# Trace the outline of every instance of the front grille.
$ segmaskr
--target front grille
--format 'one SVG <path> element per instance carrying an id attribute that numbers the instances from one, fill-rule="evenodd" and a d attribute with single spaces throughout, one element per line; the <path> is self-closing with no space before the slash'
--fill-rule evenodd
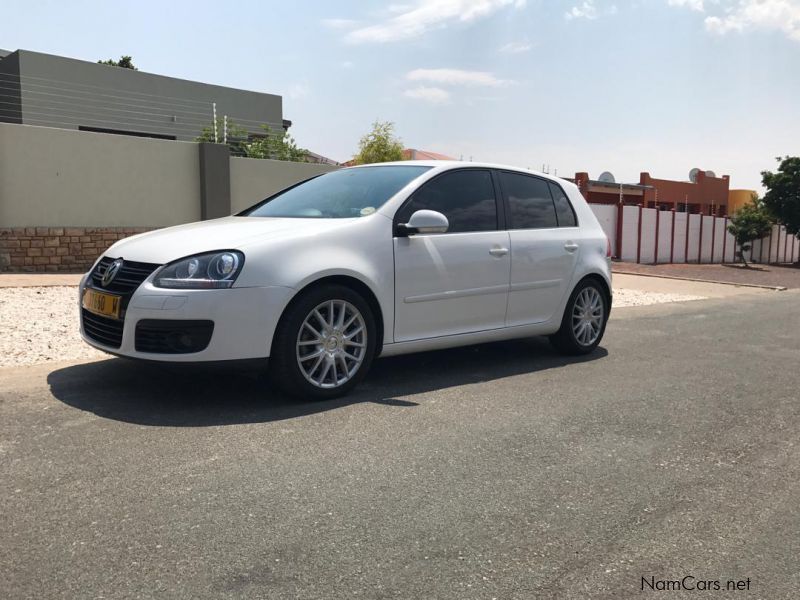
<path id="1" fill-rule="evenodd" d="M 124 320 L 111 319 L 96 315 L 90 312 L 85 309 L 81 309 L 84 330 L 87 336 L 106 346 L 117 348 L 121 346 L 124 324 Z"/>
<path id="2" fill-rule="evenodd" d="M 214 327 L 213 321 L 207 320 L 182 320 L 144 319 L 137 322 L 135 338 L 135 347 L 137 351 L 142 352 L 169 354 L 179 354 L 199 352 L 207 347 L 210 341 Z"/>
<path id="3" fill-rule="evenodd" d="M 128 294 L 128 299 L 144 280 L 160 265 L 130 261 L 124 261 L 119 271 L 114 279 L 107 287 L 102 285 L 102 278 L 109 266 L 113 263 L 115 259 L 108 257 L 103 257 L 92 272 L 91 279 L 94 288 L 124 295 Z"/>
<path id="4" fill-rule="evenodd" d="M 86 335 L 99 343 L 109 347 L 117 348 L 121 346 L 125 315 L 128 304 L 134 292 L 149 275 L 161 265 L 129 261 L 124 261 L 120 269 L 113 280 L 106 287 L 102 283 L 103 275 L 115 259 L 110 257 L 103 257 L 98 263 L 90 275 L 89 285 L 94 288 L 121 296 L 120 320 L 103 317 L 81 309 L 82 321 Z"/>

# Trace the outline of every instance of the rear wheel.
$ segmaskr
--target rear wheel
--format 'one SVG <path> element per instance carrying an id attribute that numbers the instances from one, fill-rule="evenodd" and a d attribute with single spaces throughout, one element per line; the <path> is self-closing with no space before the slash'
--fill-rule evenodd
<path id="1" fill-rule="evenodd" d="M 375 353 L 376 329 L 373 314 L 368 304 L 358 293 L 347 287 L 339 285 L 324 285 L 307 291 L 290 305 L 280 322 L 273 343 L 270 365 L 272 378 L 285 392 L 298 398 L 316 400 L 336 397 L 345 394 L 361 381 L 368 371 Z"/>
<path id="2" fill-rule="evenodd" d="M 586 354 L 594 350 L 600 342 L 604 333 L 608 317 L 608 302 L 604 291 L 598 282 L 592 279 L 585 279 L 576 286 L 567 303 L 559 331 L 550 337 L 551 343 L 560 351 L 566 354 L 575 355 Z"/>

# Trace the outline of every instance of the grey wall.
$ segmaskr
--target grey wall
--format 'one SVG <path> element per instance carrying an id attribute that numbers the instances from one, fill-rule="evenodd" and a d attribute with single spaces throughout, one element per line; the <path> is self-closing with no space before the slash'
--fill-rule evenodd
<path id="1" fill-rule="evenodd" d="M 114 227 L 158 227 L 200 220 L 200 184 L 198 152 L 199 144 L 72 131 L 60 129 L 0 123 L 0 228 L 35 226 Z"/>
<path id="2" fill-rule="evenodd" d="M 231 195 L 231 212 L 237 213 L 271 195 L 300 181 L 340 168 L 336 166 L 327 165 L 232 157 L 230 161 Z"/>
<path id="3" fill-rule="evenodd" d="M 21 81 L 22 123 L 76 129 L 82 126 L 173 136 L 180 140 L 193 140 L 203 127 L 212 123 L 212 103 L 216 102 L 218 116 L 227 115 L 249 131 L 259 132 L 259 124 L 268 124 L 273 130 L 282 128 L 282 98 L 276 95 L 228 88 L 24 50 L 18 50 L 0 62 L 0 67 L 13 58 L 18 64 Z M 0 97 L 1 102 L 14 102 L 13 98 Z M 8 114 L 0 112 L 0 120 L 7 120 Z M 0 89 L 1 97 L 10 90 Z M 0 75 L 0 81 L 9 79 Z"/>
<path id="4" fill-rule="evenodd" d="M 26 227 L 161 227 L 231 214 L 299 181 L 338 168 L 325 165 L 228 157 L 227 146 L 149 139 L 16 124 L 0 123 L 0 229 Z"/>

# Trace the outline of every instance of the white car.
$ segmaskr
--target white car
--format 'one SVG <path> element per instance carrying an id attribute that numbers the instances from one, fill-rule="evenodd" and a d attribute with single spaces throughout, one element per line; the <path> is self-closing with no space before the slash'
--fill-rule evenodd
<path id="1" fill-rule="evenodd" d="M 512 167 L 478 163 L 409 161 L 356 167 L 330 172 L 295 185 L 234 216 L 158 230 L 121 240 L 108 249 L 84 277 L 80 285 L 81 333 L 86 343 L 112 354 L 153 361 L 192 362 L 255 359 L 268 363 L 274 382 L 288 393 L 306 398 L 330 398 L 347 392 L 364 377 L 376 357 L 546 334 L 563 353 L 582 354 L 595 350 L 603 335 L 611 306 L 610 246 L 604 232 L 576 186 L 564 180 Z"/>

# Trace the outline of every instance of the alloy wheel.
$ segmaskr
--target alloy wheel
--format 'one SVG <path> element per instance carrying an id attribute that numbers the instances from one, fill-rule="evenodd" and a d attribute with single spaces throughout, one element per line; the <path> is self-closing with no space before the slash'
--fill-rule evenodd
<path id="1" fill-rule="evenodd" d="M 320 388 L 329 389 L 340 387 L 348 381 L 357 373 L 365 358 L 367 346 L 367 327 L 361 312 L 352 304 L 343 300 L 328 300 L 315 307 L 305 318 L 298 334 L 296 345 L 296 356 L 298 365 L 305 378 L 312 384 Z"/>
<path id="2" fill-rule="evenodd" d="M 572 313 L 572 328 L 575 339 L 581 345 L 587 347 L 595 343 L 601 333 L 604 316 L 604 303 L 599 291 L 592 286 L 582 289 L 575 300 Z"/>

